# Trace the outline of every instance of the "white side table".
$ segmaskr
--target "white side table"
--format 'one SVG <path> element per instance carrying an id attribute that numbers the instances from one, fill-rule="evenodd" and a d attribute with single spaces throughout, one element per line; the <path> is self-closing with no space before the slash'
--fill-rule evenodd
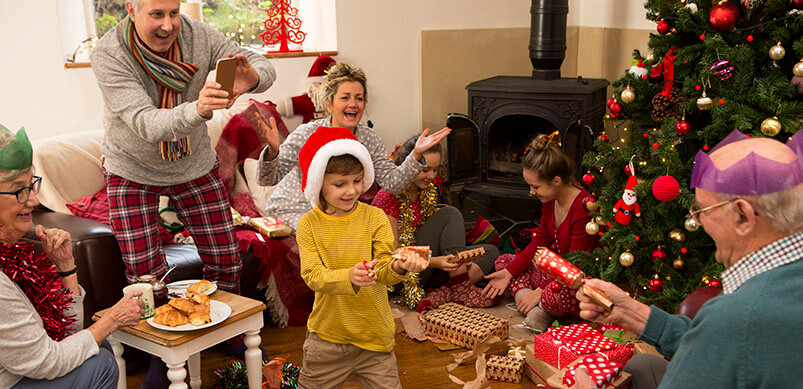
<path id="1" fill-rule="evenodd" d="M 247 347 L 245 354 L 249 389 L 261 389 L 262 366 L 261 361 L 262 354 L 259 348 L 261 341 L 259 333 L 263 325 L 262 311 L 267 308 L 262 302 L 219 290 L 209 296 L 214 300 L 224 302 L 232 308 L 232 313 L 228 319 L 215 326 L 195 331 L 183 332 L 165 331 L 152 327 L 143 320 L 136 326 L 122 328 L 112 334 L 108 339 L 113 349 L 119 370 L 118 389 L 126 389 L 126 374 L 125 363 L 122 358 L 123 344 L 131 346 L 162 358 L 168 367 L 167 377 L 171 382 L 170 389 L 187 389 L 184 380 L 187 375 L 184 365 L 188 361 L 190 385 L 193 389 L 201 389 L 200 360 L 200 352 L 241 334 L 245 334 L 244 342 Z M 106 313 L 108 309 L 96 313 L 92 319 L 96 321 Z"/>

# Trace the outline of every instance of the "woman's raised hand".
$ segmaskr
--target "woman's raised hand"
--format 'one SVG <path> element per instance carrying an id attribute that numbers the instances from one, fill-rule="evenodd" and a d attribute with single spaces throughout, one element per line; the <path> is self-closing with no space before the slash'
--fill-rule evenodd
<path id="1" fill-rule="evenodd" d="M 489 298 L 495 298 L 496 296 L 504 294 L 504 293 L 510 282 L 512 278 L 512 274 L 506 269 L 503 269 L 485 276 L 483 277 L 490 280 L 489 282 L 483 290 L 483 295 Z"/>
<path id="2" fill-rule="evenodd" d="M 279 131 L 275 120 L 273 117 L 269 117 L 270 125 L 266 124 L 261 115 L 257 113 L 255 116 L 260 130 L 267 141 L 268 145 L 268 151 L 267 160 L 271 160 L 275 159 L 279 151 L 280 140 Z"/>
<path id="3" fill-rule="evenodd" d="M 451 131 L 447 126 L 439 131 L 431 135 L 428 135 L 430 130 L 429 128 L 425 129 L 419 137 L 416 142 L 415 147 L 413 152 L 415 160 L 419 160 L 424 154 L 428 150 L 441 142 Z"/>
<path id="4" fill-rule="evenodd" d="M 36 235 L 40 240 L 47 258 L 56 265 L 58 271 L 68 271 L 73 269 L 74 265 L 74 260 L 72 246 L 71 235 L 69 232 L 55 228 L 46 228 L 41 225 L 36 225 Z"/>

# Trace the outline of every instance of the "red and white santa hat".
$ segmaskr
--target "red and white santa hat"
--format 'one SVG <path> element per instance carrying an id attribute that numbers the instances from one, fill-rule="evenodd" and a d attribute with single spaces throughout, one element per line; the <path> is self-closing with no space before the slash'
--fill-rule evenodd
<path id="1" fill-rule="evenodd" d="M 630 175 L 627 182 L 626 186 L 625 191 L 629 191 L 634 192 L 635 187 L 638 183 L 637 179 L 634 175 Z"/>
<path id="2" fill-rule="evenodd" d="M 326 71 L 337 62 L 334 59 L 327 55 L 323 54 L 323 55 L 318 56 L 311 67 L 310 71 L 308 74 L 309 81 L 318 82 L 322 82 L 326 75 Z"/>
<path id="3" fill-rule="evenodd" d="M 363 167 L 363 193 L 369 189 L 374 180 L 374 168 L 370 153 L 358 140 L 349 129 L 333 127 L 320 127 L 310 135 L 300 150 L 298 158 L 302 176 L 301 186 L 304 195 L 313 206 L 318 206 L 320 193 L 327 165 L 331 157 L 349 154 L 358 159 Z"/>

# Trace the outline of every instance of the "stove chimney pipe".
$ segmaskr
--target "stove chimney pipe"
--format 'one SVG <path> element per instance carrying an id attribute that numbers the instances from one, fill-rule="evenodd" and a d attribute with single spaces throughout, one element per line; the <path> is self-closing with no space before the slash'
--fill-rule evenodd
<path id="1" fill-rule="evenodd" d="M 531 34 L 529 48 L 531 62 L 533 66 L 532 78 L 542 80 L 549 80 L 560 79 L 560 67 L 565 58 L 566 44 L 566 29 L 568 9 L 568 0 L 532 0 L 531 13 Z"/>

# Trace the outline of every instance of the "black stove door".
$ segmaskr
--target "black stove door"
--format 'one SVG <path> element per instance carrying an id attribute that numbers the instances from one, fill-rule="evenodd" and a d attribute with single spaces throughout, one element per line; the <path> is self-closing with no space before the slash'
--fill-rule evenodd
<path id="1" fill-rule="evenodd" d="M 447 121 L 446 125 L 451 129 L 451 133 L 447 136 L 447 144 L 448 150 L 447 167 L 448 179 L 451 185 L 456 185 L 469 182 L 478 182 L 480 178 L 479 131 L 478 125 L 471 119 L 465 115 L 452 113 L 447 116 Z"/>

